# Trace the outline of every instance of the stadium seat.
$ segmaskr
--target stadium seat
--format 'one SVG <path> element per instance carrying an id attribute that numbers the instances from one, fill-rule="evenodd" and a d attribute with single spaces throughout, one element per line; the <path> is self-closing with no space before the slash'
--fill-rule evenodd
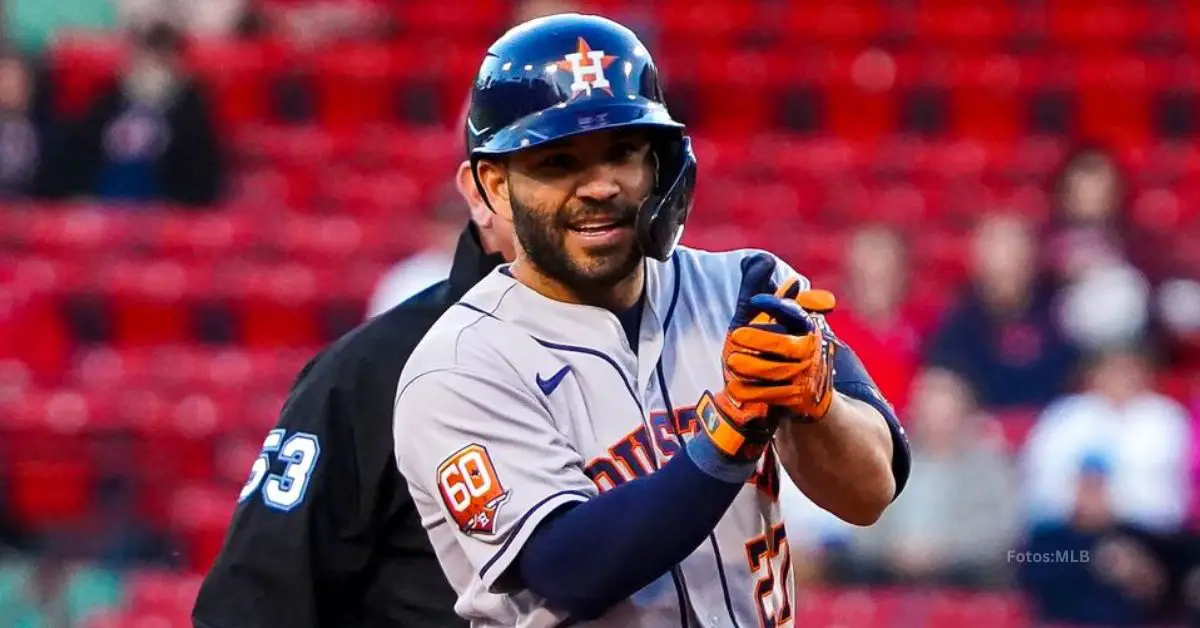
<path id="1" fill-rule="evenodd" d="M 959 137 L 987 141 L 1013 141 L 1024 129 L 1023 107 L 1025 94 L 1021 90 L 1023 84 L 1021 71 L 1022 67 L 1013 56 L 994 54 L 982 54 L 974 56 L 961 56 L 955 59 L 952 66 L 951 111 L 951 127 L 954 134 Z"/>
<path id="2" fill-rule="evenodd" d="M 185 298 L 190 273 L 188 267 L 180 263 L 157 259 L 143 260 L 124 258 L 116 261 L 102 269 L 101 283 L 108 299 L 113 321 L 113 344 L 126 347 L 187 342 L 193 337 L 191 311 Z"/>
<path id="3" fill-rule="evenodd" d="M 410 3 L 395 3 L 401 10 L 399 14 L 400 26 L 404 31 L 413 35 L 459 41 L 464 40 L 483 40 L 496 35 L 507 21 L 506 17 L 509 13 L 509 8 L 503 0 L 463 0 L 457 3 L 422 2 Z"/>
<path id="4" fill-rule="evenodd" d="M 664 50 L 697 51 L 696 41 L 704 41 L 704 48 L 728 48 L 736 45 L 740 37 L 754 26 L 760 7 L 754 3 L 728 2 L 717 0 L 704 0 L 685 4 L 658 3 L 655 23 L 661 28 L 658 47 Z M 729 73 L 717 72 L 720 77 L 733 78 Z M 678 61 L 686 63 L 686 58 L 676 57 Z M 674 69 L 677 65 L 672 65 L 668 68 Z"/>
<path id="5" fill-rule="evenodd" d="M 860 52 L 839 55 L 816 60 L 815 73 L 823 78 L 825 120 L 828 130 L 835 136 L 859 140 L 875 139 L 897 129 L 902 71 L 899 58 L 881 49 L 868 49 Z"/>
<path id="6" fill-rule="evenodd" d="M 924 2 L 918 5 L 916 17 L 915 38 L 932 49 L 943 49 L 954 50 L 956 54 L 985 54 L 1000 50 L 1013 29 L 1014 15 L 1013 7 L 1003 4 L 983 2 L 955 3 Z"/>
<path id="7" fill-rule="evenodd" d="M 876 42 L 887 23 L 886 15 L 877 2 L 840 0 L 835 2 L 807 3 L 787 3 L 788 9 L 782 22 L 790 38 L 783 43 L 789 47 L 799 44 L 840 51 L 860 49 Z"/>
<path id="8" fill-rule="evenodd" d="M 155 569 L 145 569 L 130 572 L 126 578 L 125 588 L 126 592 L 125 607 L 129 612 L 141 615 L 154 614 L 171 618 L 173 626 L 177 620 L 190 618 L 191 608 L 199 589 L 201 581 L 200 575 Z"/>
<path id="9" fill-rule="evenodd" d="M 229 294 L 238 327 L 238 340 L 248 348 L 310 346 L 323 340 L 314 313 L 318 294 L 314 270 L 297 263 L 280 264 L 239 264 L 226 268 Z"/>
<path id="10" fill-rule="evenodd" d="M 188 554 L 186 558 L 189 568 L 200 573 L 206 572 L 211 566 L 223 543 L 227 526 L 235 508 L 238 490 L 213 485 L 197 484 L 183 487 L 174 495 L 171 505 L 171 518 L 174 527 L 187 541 Z M 175 583 L 177 592 L 183 583 Z"/>
<path id="11" fill-rule="evenodd" d="M 354 129 L 359 130 L 375 125 L 387 123 L 395 119 L 398 91 L 397 66 L 406 60 L 397 56 L 396 51 L 387 45 L 372 43 L 344 43 L 320 52 L 312 61 L 310 76 L 314 84 L 317 119 L 323 127 L 333 130 Z"/>
<path id="12" fill-rule="evenodd" d="M 191 41 L 186 50 L 190 65 L 207 90 L 214 104 L 217 123 L 225 130 L 231 130 L 243 125 L 272 119 L 274 115 L 272 90 L 273 80 L 286 62 L 288 52 L 282 43 L 268 40 L 233 40 L 204 38 Z"/>
<path id="13" fill-rule="evenodd" d="M 92 488 L 95 476 L 87 441 L 79 437 L 94 415 L 102 414 L 102 410 L 90 407 L 88 396 L 72 390 L 31 391 L 23 396 L 15 412 L 1 417 L 0 432 L 8 444 L 10 452 L 19 452 L 15 458 L 3 460 L 9 480 L 7 506 L 20 523 L 31 528 L 51 528 L 78 522 L 88 511 L 92 504 Z"/>
<path id="14" fill-rule="evenodd" d="M 47 50 L 47 61 L 52 79 L 55 85 L 55 108 L 61 114 L 70 118 L 82 115 L 105 89 L 112 85 L 116 78 L 116 71 L 126 56 L 126 50 L 120 38 L 107 34 L 96 35 L 77 32 L 71 35 L 58 38 Z"/>
<path id="15" fill-rule="evenodd" d="M 1086 0 L 1056 0 L 1048 5 L 1047 32 L 1053 45 L 1073 54 L 1105 53 L 1129 49 L 1146 27 L 1149 17 L 1149 11 L 1133 2 L 1090 2 Z"/>
<path id="16" fill-rule="evenodd" d="M 1150 137 L 1151 86 L 1161 84 L 1161 74 L 1165 72 L 1163 65 L 1138 56 L 1113 55 L 1088 57 L 1080 60 L 1076 68 L 1079 99 L 1079 131 L 1084 136 L 1118 149 L 1145 145 Z"/>

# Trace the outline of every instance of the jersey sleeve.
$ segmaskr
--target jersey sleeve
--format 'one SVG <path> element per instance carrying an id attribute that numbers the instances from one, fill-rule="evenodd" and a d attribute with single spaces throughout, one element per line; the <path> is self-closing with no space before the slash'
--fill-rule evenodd
<path id="1" fill-rule="evenodd" d="M 437 522 L 434 526 L 451 535 L 485 586 L 498 591 L 508 588 L 504 582 L 498 582 L 542 520 L 563 506 L 592 498 L 598 491 L 584 472 L 584 460 L 555 425 L 547 406 L 524 387 L 482 373 L 457 367 L 422 374 L 400 388 L 395 408 L 396 456 L 426 521 L 433 517 Z"/>
<path id="2" fill-rule="evenodd" d="M 438 565 L 422 529 L 414 521 L 413 528 L 426 549 L 410 551 L 405 566 L 384 565 L 386 569 L 403 568 L 409 576 L 399 585 L 365 581 L 361 575 L 378 562 L 377 545 L 382 541 L 378 515 L 396 495 L 406 495 L 394 466 L 390 432 L 394 381 L 380 391 L 371 379 L 352 384 L 335 374 L 338 364 L 309 364 L 295 382 L 275 427 L 266 434 L 259 454 L 239 495 L 223 548 L 204 580 L 192 613 L 195 625 L 205 628 L 255 628 L 282 625 L 317 628 L 362 613 L 374 620 L 396 621 L 398 625 L 431 626 L 462 625 L 453 612 L 454 596 L 446 581 L 437 579 Z"/>

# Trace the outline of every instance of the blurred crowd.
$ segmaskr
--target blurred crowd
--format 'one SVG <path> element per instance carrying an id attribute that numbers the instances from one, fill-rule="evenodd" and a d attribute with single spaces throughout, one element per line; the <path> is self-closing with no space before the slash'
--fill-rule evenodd
<path id="1" fill-rule="evenodd" d="M 784 498 L 797 578 L 804 585 L 924 586 L 1025 591 L 1034 615 L 1053 623 L 1142 625 L 1189 615 L 1200 622 L 1200 391 L 1175 375 L 1200 369 L 1200 268 L 1187 267 L 1197 257 L 1131 221 L 1133 186 L 1117 157 L 1099 145 L 1081 145 L 1043 185 L 1052 205 L 1048 222 L 1005 207 L 978 207 L 969 246 L 969 277 L 944 309 L 914 298 L 910 234 L 886 223 L 865 223 L 855 228 L 841 255 L 836 291 L 841 308 L 829 318 L 840 337 L 858 353 L 903 418 L 914 446 L 914 468 L 908 489 L 875 527 L 851 528 L 792 495 Z M 313 45 L 332 37 L 387 37 L 389 26 L 372 3 L 311 2 L 273 3 L 267 9 L 241 0 L 117 0 L 7 0 L 0 57 L 0 195 L 8 201 L 82 199 L 129 208 L 166 202 L 188 211 L 207 211 L 228 194 L 231 168 L 205 88 L 190 76 L 181 59 L 189 36 L 249 37 L 268 29 Z M 84 555 L 105 569 L 146 564 L 179 567 L 179 548 L 137 525 L 125 486 L 102 487 L 104 511 L 89 543 L 46 543 L 43 530 L 22 530 L 0 503 L 0 626 L 74 625 L 76 596 L 101 601 L 118 597 L 111 570 L 63 570 L 64 560 Z M 52 105 L 56 83 L 38 57 L 56 34 L 75 29 L 125 32 L 129 55 L 118 79 L 80 116 L 63 119 Z M 421 253 L 401 260 L 380 281 L 364 312 L 374 315 L 447 274 L 455 235 L 469 214 L 464 203 L 452 194 L 432 207 Z M 519 2 L 512 21 L 566 8 L 573 2 Z M 5 317 L 13 326 L 0 333 L 0 352 L 22 342 L 18 318 Z M 653 38 L 653 24 L 633 13 L 621 16 Z"/>
<path id="2" fill-rule="evenodd" d="M 863 531 L 846 526 L 797 499 L 791 502 L 793 545 L 805 548 L 796 568 L 812 578 L 842 582 L 1024 588 L 1044 620 L 1097 625 L 1143 625 L 1197 610 L 1200 576 L 1199 450 L 1194 390 L 1163 390 L 1162 369 L 1197 363 L 1196 277 L 1161 274 L 1176 251 L 1156 247 L 1153 237 L 1130 230 L 1126 216 L 1126 182 L 1111 155 L 1090 146 L 1070 156 L 1056 179 L 1046 182 L 1056 201 L 1052 222 L 1042 227 L 1005 211 L 981 212 L 971 242 L 971 275 L 948 310 L 931 316 L 908 298 L 906 248 L 900 233 L 872 225 L 857 232 L 847 252 L 842 291 L 844 310 L 830 316 L 835 329 L 860 354 L 885 393 L 902 411 L 914 448 L 913 478 L 905 493 L 875 527 Z"/>

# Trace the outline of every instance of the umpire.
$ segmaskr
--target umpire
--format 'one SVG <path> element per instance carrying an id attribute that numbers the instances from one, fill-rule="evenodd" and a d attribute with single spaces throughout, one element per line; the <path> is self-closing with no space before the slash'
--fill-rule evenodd
<path id="1" fill-rule="evenodd" d="M 396 383 L 412 350 L 444 311 L 513 252 L 512 226 L 487 210 L 474 183 L 469 165 L 464 162 L 457 171 L 456 186 L 471 209 L 471 220 L 459 239 L 450 277 L 358 327 L 322 351 L 304 367 L 294 385 L 275 429 L 268 433 L 263 452 L 243 490 L 223 548 L 204 581 L 192 615 L 196 628 L 263 628 L 279 626 L 298 628 L 401 626 L 408 628 L 466 626 L 453 611 L 455 596 L 443 575 L 393 456 L 392 418 Z"/>

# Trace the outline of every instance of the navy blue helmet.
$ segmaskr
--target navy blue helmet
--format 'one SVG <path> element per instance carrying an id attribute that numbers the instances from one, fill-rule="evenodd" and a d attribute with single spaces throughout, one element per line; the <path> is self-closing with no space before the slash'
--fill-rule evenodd
<path id="1" fill-rule="evenodd" d="M 656 185 L 639 210 L 636 226 L 637 238 L 643 254 L 662 261 L 669 258 L 680 238 L 692 204 L 696 175 L 696 160 L 683 125 L 672 118 L 667 109 L 657 69 L 647 49 L 630 29 L 603 17 L 570 13 L 538 18 L 512 28 L 489 48 L 473 85 L 465 124 L 466 142 L 475 179 L 486 202 L 488 198 L 477 175 L 477 162 L 490 156 L 501 156 L 556 140 L 601 129 L 640 127 L 651 129 L 652 152 L 657 164 Z"/>

